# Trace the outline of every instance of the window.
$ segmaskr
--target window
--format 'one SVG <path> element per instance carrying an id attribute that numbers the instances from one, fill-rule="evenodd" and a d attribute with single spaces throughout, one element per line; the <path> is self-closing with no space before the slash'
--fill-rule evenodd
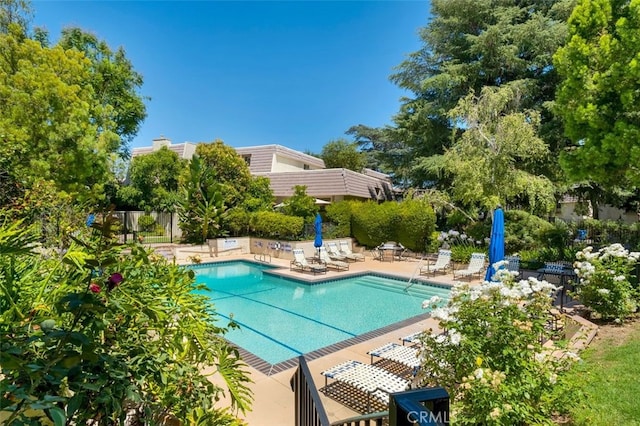
<path id="1" fill-rule="evenodd" d="M 250 154 L 248 155 L 243 155 L 242 157 L 247 165 L 248 166 L 252 165 L 251 164 L 251 156 Z"/>
<path id="2" fill-rule="evenodd" d="M 310 168 L 311 167 L 307 164 L 304 164 L 303 167 L 304 170 L 309 170 Z"/>

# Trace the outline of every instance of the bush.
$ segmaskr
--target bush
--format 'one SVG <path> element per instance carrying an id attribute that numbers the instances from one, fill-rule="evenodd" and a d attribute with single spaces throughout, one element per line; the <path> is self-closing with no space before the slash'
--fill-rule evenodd
<path id="1" fill-rule="evenodd" d="M 242 209 L 238 208 L 234 208 L 229 210 L 223 220 L 222 228 L 229 232 L 230 235 L 235 236 L 239 236 L 248 235 L 250 230 L 250 214 L 246 211 Z"/>
<path id="2" fill-rule="evenodd" d="M 263 237 L 279 239 L 294 240 L 299 239 L 303 232 L 304 228 L 304 221 L 303 217 L 289 216 L 276 212 L 260 211 L 252 214 L 250 220 L 250 224 L 252 231 L 257 235 Z"/>
<path id="3" fill-rule="evenodd" d="M 448 331 L 444 334 L 423 333 L 422 338 L 424 360 L 421 370 L 421 386 L 443 386 L 450 394 L 452 405 L 452 423 L 476 425 L 553 425 L 552 416 L 560 407 L 555 403 L 557 396 L 554 392 L 556 380 L 565 370 L 573 357 L 568 352 L 564 359 L 551 354 L 554 349 L 559 353 L 566 352 L 559 348 L 544 350 L 540 340 L 551 338 L 551 331 L 546 328 L 547 311 L 551 305 L 553 286 L 536 280 L 514 282 L 511 274 L 503 270 L 496 277 L 499 281 L 473 286 L 466 284 L 455 285 L 446 307 L 440 307 L 442 302 L 436 297 L 424 302 L 423 307 L 432 309 L 432 317 L 439 321 L 440 328 Z"/>
<path id="4" fill-rule="evenodd" d="M 540 241 L 539 237 L 540 233 L 552 227 L 550 223 L 545 220 L 521 210 L 507 210 L 505 213 L 505 253 L 515 253 L 524 250 L 536 248 L 540 246 Z"/>
<path id="5" fill-rule="evenodd" d="M 637 310 L 639 296 L 638 289 L 633 287 L 630 281 L 630 277 L 637 264 L 640 254 L 636 253 L 629 253 L 621 244 L 614 244 L 603 248 L 596 252 L 592 252 L 592 247 L 588 247 L 577 253 L 575 265 L 579 280 L 576 290 L 576 296 L 584 305 L 598 314 L 604 319 L 613 319 L 617 321 L 622 321 Z"/>
<path id="6" fill-rule="evenodd" d="M 138 219 L 138 225 L 139 231 L 146 232 L 150 232 L 154 230 L 156 223 L 155 219 L 150 215 L 144 214 L 146 215 L 141 215 Z"/>
<path id="7" fill-rule="evenodd" d="M 353 235 L 360 244 L 370 248 L 377 246 L 386 241 L 392 240 L 396 240 L 396 233 L 398 213 L 399 208 L 398 203 L 392 202 L 387 202 L 380 204 L 370 201 L 361 204 L 359 208 L 353 212 L 353 216 L 352 227 Z"/>
<path id="8" fill-rule="evenodd" d="M 393 221 L 398 224 L 397 229 L 397 236 L 395 239 L 409 249 L 421 253 L 425 252 L 430 243 L 431 236 L 435 229 L 435 223 L 436 219 L 435 214 L 431 206 L 422 200 L 410 199 L 399 204 L 398 219 Z"/>
<path id="9" fill-rule="evenodd" d="M 326 238 L 334 238 L 347 237 L 351 236 L 351 228 L 352 212 L 358 210 L 362 202 L 356 201 L 341 201 L 326 206 L 326 215 L 327 221 L 333 224 L 333 229 L 331 230 L 331 234 L 327 234 Z"/>
<path id="10" fill-rule="evenodd" d="M 193 272 L 171 264 L 137 244 L 118 245 L 112 235 L 117 226 L 114 217 L 107 215 L 101 224 L 97 219 L 92 227 L 74 232 L 74 242 L 61 257 L 57 252 L 49 257 L 32 253 L 34 239 L 17 224 L 12 226 L 0 225 L 0 272 L 4 285 L 0 287 L 0 342 L 2 357 L 0 384 L 4 411 L 11 413 L 5 424 L 50 424 L 49 418 L 55 419 L 57 424 L 123 424 L 128 410 L 135 409 L 140 418 L 132 419 L 137 424 L 159 424 L 161 419 L 178 419 L 186 424 L 195 424 L 206 418 L 219 418 L 233 421 L 226 410 L 214 406 L 224 393 L 231 396 L 231 405 L 243 411 L 248 409 L 251 397 L 247 384 L 249 378 L 236 350 L 220 337 L 227 329 L 216 325 L 217 316 L 211 304 L 195 291 L 204 288 L 195 284 Z M 226 391 L 202 372 L 202 366 L 215 366 Z"/>

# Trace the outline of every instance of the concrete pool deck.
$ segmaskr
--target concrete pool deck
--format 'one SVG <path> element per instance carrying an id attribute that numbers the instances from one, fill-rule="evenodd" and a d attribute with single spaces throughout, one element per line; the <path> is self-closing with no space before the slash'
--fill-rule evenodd
<path id="1" fill-rule="evenodd" d="M 266 374 L 251 367 L 247 368 L 253 382 L 250 386 L 253 392 L 254 400 L 252 406 L 252 411 L 240 416 L 250 425 L 265 426 L 294 426 L 294 395 L 289 383 L 297 364 L 287 369 L 270 374 Z M 368 351 L 389 342 L 400 342 L 399 338 L 413 333 L 430 329 L 437 329 L 437 321 L 425 317 L 416 322 L 388 332 L 378 334 L 371 338 L 308 361 L 309 368 L 318 391 L 326 385 L 321 371 L 348 360 L 356 360 L 366 363 L 370 363 Z M 290 271 L 289 260 L 273 258 L 271 264 L 280 267 L 277 274 L 311 282 L 367 272 L 376 272 L 410 280 L 416 274 L 420 259 L 410 258 L 402 261 L 382 262 L 367 255 L 365 261 L 351 262 L 349 270 L 340 272 L 328 270 L 326 274 L 314 275 L 308 272 Z M 320 392 L 319 393 L 331 422 L 359 415 L 361 414 Z M 235 260 L 256 261 L 252 255 L 235 255 L 215 258 L 203 257 L 202 263 Z M 438 284 L 453 285 L 453 276 L 451 272 L 433 277 L 419 277 Z M 480 283 L 480 278 L 471 279 L 471 283 Z M 217 384 L 224 386 L 216 380 Z"/>

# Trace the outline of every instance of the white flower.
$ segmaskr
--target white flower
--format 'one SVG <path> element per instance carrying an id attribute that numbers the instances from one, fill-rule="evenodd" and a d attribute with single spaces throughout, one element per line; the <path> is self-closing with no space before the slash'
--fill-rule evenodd
<path id="1" fill-rule="evenodd" d="M 598 289 L 597 292 L 602 295 L 606 295 L 610 294 L 610 290 L 609 290 L 605 288 L 600 288 L 602 289 Z"/>
<path id="2" fill-rule="evenodd" d="M 461 334 L 456 331 L 457 330 L 451 329 L 448 334 L 450 342 L 454 345 L 459 345 L 459 344 L 461 340 Z"/>
<path id="3" fill-rule="evenodd" d="M 473 374 L 474 374 L 475 378 L 479 380 L 483 378 L 484 372 L 482 368 L 479 368 L 475 370 Z"/>
<path id="4" fill-rule="evenodd" d="M 428 308 L 437 306 L 438 304 L 442 302 L 442 298 L 436 295 L 437 296 L 433 296 L 429 299 L 422 302 L 422 309 L 428 309 Z"/>

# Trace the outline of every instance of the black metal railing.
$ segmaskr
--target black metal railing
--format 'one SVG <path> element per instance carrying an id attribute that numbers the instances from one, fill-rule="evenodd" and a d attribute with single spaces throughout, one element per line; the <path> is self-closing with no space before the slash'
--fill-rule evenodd
<path id="1" fill-rule="evenodd" d="M 294 390 L 295 406 L 295 426 L 330 426 L 327 414 L 322 404 L 319 393 L 313 381 L 313 379 L 307 364 L 303 356 L 298 357 L 299 365 L 290 381 L 293 392 Z"/>

